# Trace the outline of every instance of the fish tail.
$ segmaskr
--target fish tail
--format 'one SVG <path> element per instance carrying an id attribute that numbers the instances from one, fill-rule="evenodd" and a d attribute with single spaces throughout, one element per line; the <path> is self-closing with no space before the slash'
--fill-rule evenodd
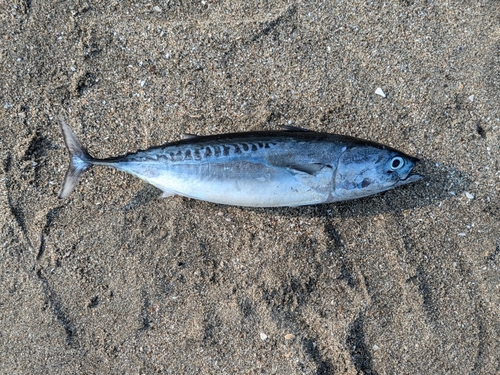
<path id="1" fill-rule="evenodd" d="M 81 144 L 77 137 L 69 125 L 63 120 L 61 115 L 59 119 L 61 130 L 65 143 L 70 155 L 70 162 L 66 173 L 65 178 L 58 196 L 61 199 L 66 198 L 72 191 L 75 187 L 80 176 L 93 165 L 96 160 L 93 158 Z"/>

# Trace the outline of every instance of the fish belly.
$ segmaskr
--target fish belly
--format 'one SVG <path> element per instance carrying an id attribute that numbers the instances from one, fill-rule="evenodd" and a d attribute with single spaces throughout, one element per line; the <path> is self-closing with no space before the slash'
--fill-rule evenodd
<path id="1" fill-rule="evenodd" d="M 133 173 L 164 191 L 165 195 L 173 194 L 216 203 L 231 205 L 258 207 L 269 207 L 311 205 L 326 202 L 331 196 L 333 176 L 333 171 L 327 168 L 313 175 L 290 168 L 273 166 L 263 163 L 244 161 L 237 161 L 228 163 L 214 163 L 169 165 L 160 170 L 160 167 L 153 172 L 149 169 L 148 176 L 142 176 L 138 173 Z"/>

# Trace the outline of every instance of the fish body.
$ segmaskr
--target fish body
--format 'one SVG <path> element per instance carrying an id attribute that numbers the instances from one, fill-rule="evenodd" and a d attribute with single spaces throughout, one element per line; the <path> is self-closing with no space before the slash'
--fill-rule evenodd
<path id="1" fill-rule="evenodd" d="M 71 128 L 61 120 L 61 129 L 70 154 L 70 165 L 59 196 L 64 199 L 72 190 L 81 174 L 93 165 L 107 166 L 136 176 L 162 190 L 164 197 L 176 195 L 222 204 L 255 207 L 299 206 L 341 201 L 364 197 L 421 179 L 420 175 L 410 173 L 418 160 L 392 148 L 376 143 L 346 136 L 308 131 L 296 128 L 280 131 L 247 132 L 205 136 L 190 136 L 186 139 L 141 151 L 107 159 L 95 159 L 83 148 Z"/>

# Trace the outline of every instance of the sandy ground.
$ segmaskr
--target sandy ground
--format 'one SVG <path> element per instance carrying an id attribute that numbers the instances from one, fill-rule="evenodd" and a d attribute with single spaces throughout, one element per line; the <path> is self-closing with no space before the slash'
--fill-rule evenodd
<path id="1" fill-rule="evenodd" d="M 261 1 L 256 7 L 245 1 L 89 1 L 4 0 L 0 2 L 0 373 L 9 374 L 195 374 L 491 374 L 500 373 L 500 171 L 500 2 L 494 0 L 456 1 L 411 0 L 389 1 L 341 0 L 322 2 Z M 87 173 L 68 200 L 56 199 L 69 160 L 55 119 L 62 112 L 83 142 L 96 157 L 113 156 L 179 139 L 182 133 L 208 134 L 274 128 L 286 124 L 380 141 L 423 159 L 416 171 L 427 175 L 423 182 L 353 202 L 301 208 L 253 209 L 223 206 L 176 197 L 161 200 L 159 191 L 128 175 L 98 167 Z M 379 86 L 387 97 L 374 94 Z"/>

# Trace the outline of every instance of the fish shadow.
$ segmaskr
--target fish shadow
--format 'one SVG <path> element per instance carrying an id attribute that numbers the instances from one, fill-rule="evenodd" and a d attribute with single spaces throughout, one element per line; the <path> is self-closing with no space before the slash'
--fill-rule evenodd
<path id="1" fill-rule="evenodd" d="M 152 201 L 157 200 L 162 201 L 164 200 L 160 198 L 162 193 L 161 190 L 156 188 L 152 185 L 146 184 L 146 186 L 142 189 L 136 193 L 134 195 L 126 205 L 121 208 L 124 211 L 131 211 L 148 204 Z"/>

